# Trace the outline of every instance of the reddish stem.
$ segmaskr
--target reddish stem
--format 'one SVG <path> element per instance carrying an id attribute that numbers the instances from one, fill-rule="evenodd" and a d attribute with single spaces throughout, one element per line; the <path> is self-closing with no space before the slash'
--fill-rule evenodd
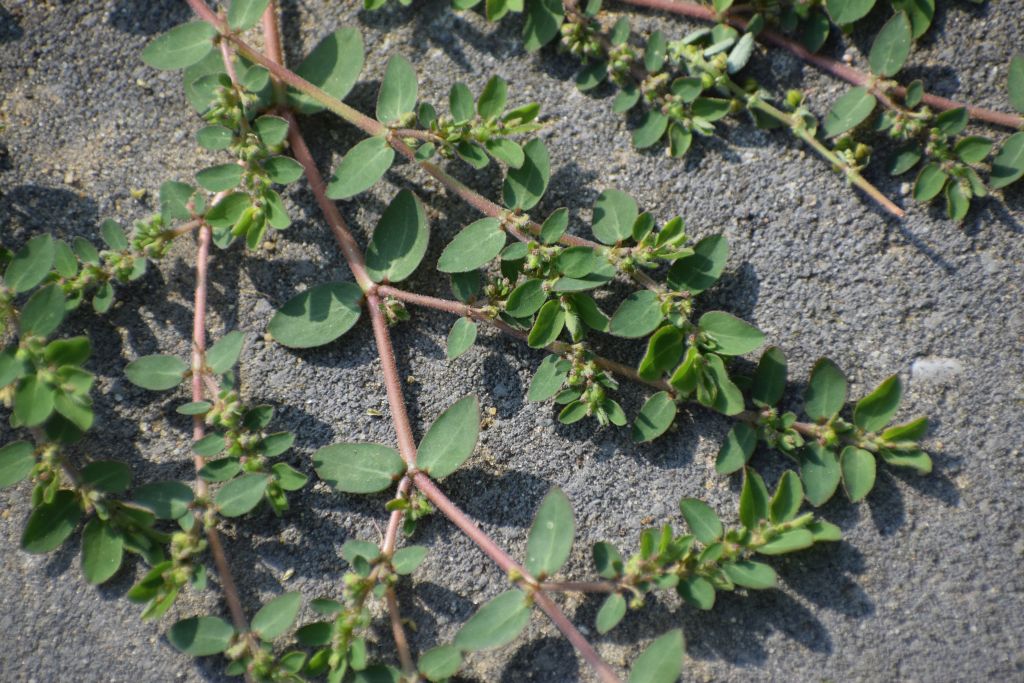
<path id="1" fill-rule="evenodd" d="M 411 471 L 415 469 L 416 447 L 402 392 L 400 377 L 385 319 L 380 304 L 380 298 L 376 291 L 371 291 L 367 296 L 367 306 L 381 363 L 381 369 L 394 425 L 400 454 Z"/>
<path id="2" fill-rule="evenodd" d="M 203 388 L 206 342 L 206 330 L 205 326 L 207 302 L 209 250 L 212 238 L 210 226 L 204 224 L 199 228 L 196 261 L 196 283 L 194 300 L 192 368 L 192 401 L 200 401 L 204 399 Z M 251 653 L 256 654 L 257 648 L 249 632 L 249 628 L 230 566 L 216 527 L 208 525 L 205 530 L 210 550 L 235 629 L 244 636 Z M 193 419 L 193 441 L 199 441 L 205 434 L 204 416 L 196 415 Z M 198 476 L 196 486 L 197 497 L 204 498 L 208 497 L 208 488 L 205 480 Z M 197 454 L 193 454 L 196 473 L 205 465 L 205 459 Z M 250 672 L 246 671 L 245 677 L 248 682 L 253 680 Z"/>
<path id="3" fill-rule="evenodd" d="M 756 36 L 759 41 L 785 49 L 806 62 L 834 76 L 857 86 L 866 86 L 888 106 L 893 104 L 884 91 L 875 85 L 871 76 L 839 61 L 811 52 L 798 42 L 770 29 L 764 29 Z M 720 19 L 717 13 L 710 7 L 680 0 L 619 0 L 624 3 L 673 13 L 708 22 L 724 22 L 744 31 L 748 23 L 745 19 L 730 15 Z M 982 121 L 1011 128 L 1024 128 L 1024 117 L 965 104 L 943 97 L 925 93 L 921 101 L 935 109 L 944 110 L 966 108 L 970 117 Z M 906 95 L 905 87 L 897 85 L 886 90 L 902 97 Z"/>
<path id="4" fill-rule="evenodd" d="M 580 592 L 603 593 L 612 593 L 618 591 L 618 586 L 614 583 L 610 581 L 595 581 L 591 582 L 573 581 L 565 582 L 545 582 L 541 584 L 542 590 L 553 592 Z"/>

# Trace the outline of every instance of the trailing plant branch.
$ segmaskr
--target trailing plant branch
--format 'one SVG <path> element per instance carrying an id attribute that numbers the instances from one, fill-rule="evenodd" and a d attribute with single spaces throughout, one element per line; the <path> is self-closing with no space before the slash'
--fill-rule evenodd
<path id="1" fill-rule="evenodd" d="M 415 150 L 403 142 L 397 132 L 324 92 L 319 88 L 245 43 L 238 35 L 231 32 L 223 21 L 210 10 L 202 0 L 186 0 L 196 14 L 216 28 L 221 33 L 221 39 L 231 41 L 241 55 L 268 69 L 273 77 L 311 97 L 344 120 L 357 127 L 370 136 L 382 136 L 393 149 L 424 170 L 466 202 L 489 217 L 504 219 L 511 216 L 513 221 L 520 222 L 536 235 L 540 233 L 541 225 L 518 213 L 509 211 L 479 194 L 447 173 L 434 163 L 417 159 Z M 659 293 L 664 289 L 644 273 L 636 271 L 626 273 L 643 286 Z M 560 242 L 569 246 L 588 246 L 594 248 L 604 248 L 601 244 L 567 234 L 560 237 Z"/>
<path id="2" fill-rule="evenodd" d="M 898 84 L 882 89 L 871 76 L 839 61 L 812 52 L 799 43 L 767 27 L 757 34 L 757 40 L 785 49 L 801 59 L 828 73 L 853 85 L 868 87 L 884 103 L 888 100 L 887 93 L 894 93 L 903 98 L 906 94 L 906 88 Z M 724 22 L 742 31 L 747 29 L 749 21 L 731 13 L 721 16 L 711 7 L 682 0 L 618 0 L 625 4 L 660 10 L 708 22 Z M 921 97 L 924 103 L 937 109 L 945 111 L 964 107 L 972 118 L 989 123 L 1016 129 L 1024 128 L 1024 117 L 959 102 L 940 96 L 926 93 Z"/>

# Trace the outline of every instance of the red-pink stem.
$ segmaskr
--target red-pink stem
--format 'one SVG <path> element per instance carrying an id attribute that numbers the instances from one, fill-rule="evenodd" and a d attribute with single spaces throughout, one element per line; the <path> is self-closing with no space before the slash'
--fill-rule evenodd
<path id="1" fill-rule="evenodd" d="M 211 239 L 211 228 L 204 224 L 199 228 L 196 258 L 196 284 L 194 298 L 192 367 L 192 401 L 202 401 L 203 395 L 206 340 L 206 318 L 208 279 L 208 264 Z M 257 647 L 250 634 L 248 624 L 228 560 L 216 527 L 208 525 L 205 530 L 208 543 L 235 630 L 244 636 L 251 653 L 256 654 Z M 193 419 L 193 441 L 199 441 L 205 434 L 204 416 L 196 415 Z M 208 488 L 205 480 L 198 476 L 196 486 L 197 497 L 204 498 L 208 497 Z M 194 464 L 197 474 L 205 464 L 205 458 L 193 453 Z M 247 681 L 254 681 L 249 671 L 244 674 Z"/>
<path id="2" fill-rule="evenodd" d="M 552 592 L 573 592 L 596 593 L 612 593 L 618 591 L 618 586 L 614 583 L 610 581 L 595 581 L 591 582 L 575 581 L 567 581 L 565 582 L 545 582 L 541 584 L 542 590 Z"/>
<path id="3" fill-rule="evenodd" d="M 532 592 L 534 601 L 577 650 L 588 664 L 595 670 L 600 680 L 609 683 L 620 682 L 619 677 L 568 619 L 556 604 L 540 590 L 536 589 L 537 583 L 522 566 L 517 563 L 446 496 L 424 472 L 416 472 L 413 476 L 413 482 L 432 504 L 446 516 L 507 574 L 511 572 L 521 575 L 525 584 L 535 588 Z"/>
<path id="4" fill-rule="evenodd" d="M 857 86 L 866 86 L 888 106 L 892 105 L 886 92 L 876 86 L 871 76 L 839 61 L 811 52 L 799 43 L 773 30 L 765 29 L 758 34 L 757 39 L 762 42 L 783 48 L 808 63 L 834 76 Z M 625 4 L 665 11 L 708 22 L 724 21 L 740 30 L 745 30 L 749 21 L 730 15 L 722 18 L 710 7 L 680 0 L 619 0 Z M 922 96 L 922 102 L 936 109 L 943 110 L 966 108 L 970 117 L 982 121 L 1011 128 L 1024 128 L 1024 117 L 962 103 L 943 97 L 926 93 Z M 887 89 L 901 97 L 905 96 L 905 87 L 897 85 Z"/>
<path id="5" fill-rule="evenodd" d="M 409 645 L 401 619 L 397 598 L 393 587 L 388 587 L 385 594 L 386 602 L 390 618 L 392 632 L 398 651 L 403 671 L 407 677 L 415 674 L 417 669 L 412 657 Z"/>
<path id="6" fill-rule="evenodd" d="M 380 298 L 376 291 L 371 291 L 367 296 L 367 306 L 381 363 L 381 368 L 393 422 L 395 427 L 399 453 L 410 469 L 414 469 L 416 462 L 416 447 L 402 392 L 400 378 L 385 318 L 380 306 Z"/>

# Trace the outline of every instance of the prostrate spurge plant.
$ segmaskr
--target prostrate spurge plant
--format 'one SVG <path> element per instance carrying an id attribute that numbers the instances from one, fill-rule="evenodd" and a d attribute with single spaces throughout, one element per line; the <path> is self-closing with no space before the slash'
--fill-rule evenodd
<path id="1" fill-rule="evenodd" d="M 534 221 L 529 215 L 548 187 L 551 160 L 535 132 L 540 108 L 530 102 L 509 109 L 507 83 L 495 76 L 476 97 L 464 84 L 453 84 L 447 104 L 421 101 L 414 66 L 396 54 L 388 63 L 373 119 L 343 103 L 363 67 L 363 46 L 359 31 L 346 27 L 326 37 L 294 71 L 284 68 L 273 3 L 236 0 L 221 14 L 190 0 L 198 18 L 152 41 L 142 58 L 154 68 L 185 69 L 185 92 L 208 124 L 197 133 L 200 146 L 225 153 L 225 162 L 199 171 L 193 185 L 170 180 L 160 188 L 160 213 L 135 225 L 131 238 L 112 220 L 100 226 L 105 250 L 80 237 L 71 244 L 44 234 L 2 254 L 0 385 L 11 423 L 27 437 L 0 447 L 0 486 L 32 480 L 31 511 L 21 541 L 26 552 L 49 553 L 82 528 L 82 570 L 89 583 L 102 583 L 117 573 L 127 550 L 151 567 L 128 593 L 149 620 L 165 615 L 182 589 L 205 590 L 207 560 L 212 558 L 231 615 L 181 618 L 166 632 L 172 645 L 195 656 L 224 655 L 228 673 L 258 680 L 440 681 L 456 674 L 466 653 L 506 645 L 522 632 L 536 607 L 547 615 L 604 682 L 620 679 L 548 595 L 568 591 L 605 593 L 595 628 L 604 635 L 653 591 L 673 590 L 697 609 L 711 609 L 718 591 L 772 588 L 776 572 L 757 557 L 789 553 L 841 537 L 837 527 L 801 510 L 804 501 L 820 507 L 842 486 L 851 501 L 860 501 L 874 485 L 877 461 L 928 473 L 932 462 L 919 446 L 927 421 L 889 426 L 901 402 L 900 381 L 893 375 L 848 409 L 847 381 L 835 363 L 823 358 L 812 369 L 803 403 L 806 422 L 780 405 L 787 382 L 786 358 L 777 346 L 764 350 L 752 376 L 738 376 L 729 359 L 756 351 L 766 340 L 757 328 L 721 310 L 693 316 L 695 297 L 715 283 L 727 263 L 728 245 L 721 234 L 691 240 L 680 217 L 661 223 L 618 188 L 605 189 L 593 208 L 592 241 L 570 234 L 567 208 Z M 680 409 L 695 404 L 735 418 L 716 463 L 723 476 L 744 470 L 737 525 L 727 528 L 708 504 L 687 497 L 679 502 L 687 533 L 666 524 L 643 531 L 633 554 L 600 542 L 592 548 L 596 577 L 579 581 L 556 580 L 575 540 L 572 504 L 556 487 L 540 503 L 520 562 L 496 545 L 438 487 L 474 453 L 481 421 L 477 397 L 463 397 L 439 412 L 417 445 L 405 408 L 388 327 L 408 319 L 407 303 L 456 315 L 448 340 L 449 359 L 472 347 L 479 325 L 490 325 L 547 353 L 535 372 L 527 397 L 556 404 L 563 424 L 593 417 L 601 425 L 630 426 L 636 442 L 654 441 L 670 427 Z M 348 540 L 341 552 L 348 565 L 337 594 L 308 602 L 321 619 L 292 630 L 304 596 L 285 592 L 246 618 L 217 531 L 222 522 L 267 505 L 279 516 L 289 509 L 287 493 L 304 487 L 307 475 L 275 459 L 292 446 L 293 434 L 271 431 L 272 406 L 243 404 L 234 368 L 243 350 L 244 332 L 233 331 L 206 348 L 206 278 L 210 246 L 257 249 L 269 229 L 286 230 L 291 222 L 277 188 L 305 175 L 356 281 L 314 284 L 282 306 L 268 326 L 274 340 L 291 348 L 329 345 L 368 315 L 378 348 L 397 444 L 339 443 L 317 450 L 312 463 L 320 478 L 344 494 L 392 493 L 384 542 Z M 76 461 L 73 444 L 93 425 L 89 338 L 56 335 L 67 312 L 90 300 L 98 314 L 110 309 L 115 287 L 135 279 L 179 237 L 197 234 L 193 352 L 190 360 L 160 355 L 137 358 L 123 370 L 130 381 L 154 392 L 190 385 L 190 398 L 176 409 L 193 417 L 195 481 L 132 482 L 130 467 L 114 460 Z M 394 585 L 417 568 L 430 549 L 410 543 L 418 518 L 440 511 L 473 540 L 507 575 L 511 588 L 481 607 L 448 642 L 418 653 L 409 646 Z M 353 198 L 377 183 L 398 157 L 409 159 L 483 214 L 446 245 L 435 267 L 452 278 L 452 301 L 396 288 L 420 266 L 431 238 L 421 198 L 400 189 L 384 212 L 364 253 L 330 199 Z M 367 135 L 347 152 L 326 185 L 316 168 L 294 117 L 326 108 Z M 683 636 L 678 628 L 654 640 L 630 668 L 631 682 L 675 681 L 683 665 Z M 493 162 L 506 167 L 500 206 L 457 181 L 433 161 L 456 157 L 479 169 Z M 646 341 L 646 352 L 636 369 L 595 354 L 589 340 L 603 334 Z M 793 464 L 771 491 L 747 462 L 759 443 L 786 456 Z M 367 641 L 373 600 L 385 602 L 394 641 L 393 653 Z M 653 391 L 637 415 L 628 416 L 614 396 L 622 379 L 645 384 Z M 631 290 L 611 312 L 604 293 L 612 282 Z M 262 19 L 264 54 L 242 37 Z M 683 126 L 666 121 L 655 127 L 677 145 Z M 695 95 L 683 104 L 699 105 L 704 77 Z M 684 47 L 677 54 L 703 57 Z"/>

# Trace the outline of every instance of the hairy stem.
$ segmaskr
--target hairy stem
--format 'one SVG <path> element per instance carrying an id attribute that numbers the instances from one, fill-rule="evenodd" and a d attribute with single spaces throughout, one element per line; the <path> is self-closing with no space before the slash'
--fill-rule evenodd
<path id="1" fill-rule="evenodd" d="M 759 41 L 785 49 L 804 61 L 827 73 L 857 86 L 868 87 L 887 106 L 892 104 L 887 94 L 894 93 L 902 98 L 907 90 L 899 85 L 884 89 L 875 84 L 874 77 L 839 61 L 811 52 L 798 42 L 770 29 L 764 29 L 756 36 Z M 619 0 L 625 4 L 665 11 L 704 21 L 726 23 L 744 31 L 749 21 L 733 15 L 720 18 L 713 8 L 683 0 Z M 980 121 L 1011 128 L 1024 128 L 1024 117 L 966 104 L 936 95 L 925 93 L 922 98 L 922 102 L 936 109 L 944 111 L 964 107 L 970 117 Z"/>
<path id="2" fill-rule="evenodd" d="M 194 298 L 192 368 L 192 401 L 200 401 L 204 399 L 203 385 L 206 343 L 206 318 L 209 251 L 212 237 L 210 227 L 204 224 L 199 228 L 196 258 L 196 284 Z M 208 543 L 234 627 L 240 633 L 244 634 L 249 651 L 254 655 L 259 651 L 252 638 L 229 563 L 216 527 L 208 525 L 205 530 Z M 205 424 L 203 415 L 195 415 L 193 419 L 193 441 L 197 442 L 205 436 Z M 207 484 L 201 477 L 197 477 L 196 489 L 198 497 L 205 497 L 209 494 Z M 205 464 L 205 458 L 194 453 L 194 464 L 197 474 Z M 245 675 L 247 681 L 253 681 L 248 670 Z"/>
<path id="3" fill-rule="evenodd" d="M 482 530 L 436 486 L 434 482 L 423 472 L 416 472 L 413 476 L 413 482 L 421 492 L 486 554 L 506 573 L 513 572 L 523 575 L 523 582 L 529 586 L 538 587 L 538 583 Z M 611 683 L 620 681 L 617 675 L 576 628 L 565 616 L 556 604 L 540 590 L 534 590 L 533 597 L 535 604 L 540 607 L 595 671 L 601 680 L 607 683 Z"/>
<path id="4" fill-rule="evenodd" d="M 328 94 L 324 91 L 250 46 L 235 34 L 231 33 L 226 24 L 209 9 L 202 0 L 186 0 L 198 16 L 212 25 L 221 33 L 221 39 L 230 41 L 241 55 L 269 70 L 274 78 L 310 96 L 323 106 L 370 136 L 383 136 L 392 148 L 411 162 L 421 168 L 462 199 L 485 215 L 501 219 L 512 213 L 466 186 L 433 163 L 416 159 L 414 150 L 403 142 L 399 133 Z M 597 248 L 604 246 L 590 240 L 570 235 L 563 235 L 559 241 L 568 246 L 586 246 Z M 630 272 L 630 276 L 639 284 L 659 293 L 663 288 L 643 272 Z M 534 234 L 539 234 L 541 225 L 529 219 L 526 227 Z"/>

